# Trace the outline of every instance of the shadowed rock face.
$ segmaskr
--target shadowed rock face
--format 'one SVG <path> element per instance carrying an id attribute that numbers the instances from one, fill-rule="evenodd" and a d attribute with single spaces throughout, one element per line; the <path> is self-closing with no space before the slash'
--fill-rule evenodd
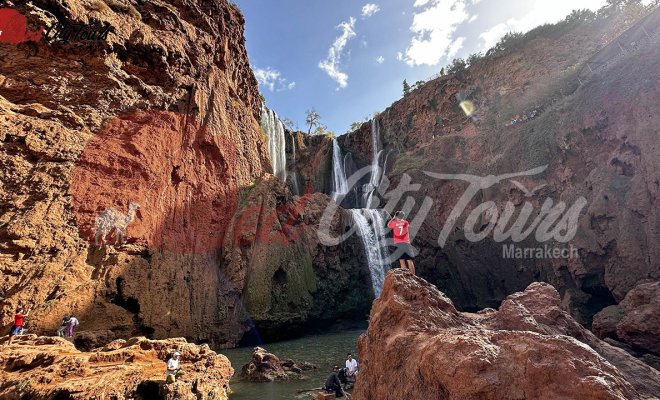
<path id="1" fill-rule="evenodd" d="M 660 374 L 626 353 L 599 340 L 559 308 L 559 294 L 549 284 L 533 283 L 524 292 L 511 295 L 503 303 L 499 311 L 488 310 L 475 314 L 458 312 L 447 297 L 426 281 L 400 270 L 393 270 L 388 273 L 381 297 L 373 303 L 368 332 L 359 338 L 360 374 L 354 393 L 355 399 L 399 399 L 404 398 L 455 399 L 513 399 L 526 398 L 549 399 L 633 399 L 650 398 L 660 390 Z"/>
<path id="2" fill-rule="evenodd" d="M 593 332 L 601 338 L 609 337 L 632 345 L 635 349 L 654 354 L 660 356 L 660 282 L 651 282 L 638 285 L 626 295 L 623 301 L 616 305 L 607 307 L 594 316 L 593 327 Z"/>
<path id="3" fill-rule="evenodd" d="M 112 342 L 102 349 L 97 349 L 93 352 L 81 352 L 75 349 L 72 344 L 61 338 L 29 336 L 18 337 L 11 346 L 2 348 L 0 379 L 3 383 L 0 396 L 7 399 L 31 398 L 47 399 L 134 398 L 158 398 L 171 400 L 228 399 L 228 382 L 234 372 L 227 358 L 210 350 L 208 345 L 199 346 L 187 343 L 183 338 L 155 341 L 140 337 Z M 176 351 L 181 352 L 180 363 L 182 374 L 174 384 L 164 385 L 167 360 Z"/>
<path id="4" fill-rule="evenodd" d="M 399 210 L 406 201 L 415 200 L 410 217 L 420 216 L 425 198 L 433 202 L 412 244 L 420 251 L 416 258 L 417 272 L 443 290 L 461 310 L 473 310 L 497 306 L 508 294 L 522 290 L 533 281 L 546 281 L 558 289 L 567 308 L 578 321 L 588 326 L 593 315 L 604 307 L 620 302 L 640 281 L 660 279 L 660 244 L 657 201 L 660 188 L 660 161 L 657 136 L 659 88 L 653 71 L 659 60 L 657 26 L 644 26 L 657 33 L 638 41 L 639 47 L 622 53 L 613 40 L 640 17 L 623 12 L 595 22 L 543 28 L 516 49 L 475 62 L 468 70 L 434 79 L 378 114 L 384 154 L 390 154 L 386 172 L 391 181 L 387 191 L 395 189 L 407 173 L 420 188 L 407 192 L 395 207 Z M 520 242 L 494 240 L 492 214 L 477 211 L 474 222 L 466 227 L 467 216 L 481 204 L 493 202 L 501 220 L 509 201 L 515 211 L 503 231 L 507 231 L 528 202 L 532 209 L 526 226 L 530 226 L 548 198 L 569 208 L 581 199 L 587 200 L 579 215 L 576 234 L 568 243 L 536 240 L 534 231 Z M 466 181 L 432 178 L 422 171 L 443 174 L 469 174 L 481 177 L 526 171 L 547 165 L 543 173 L 503 181 L 478 191 L 451 227 L 442 246 L 438 240 L 452 212 L 469 185 Z M 545 243 L 551 247 L 575 247 L 578 257 L 554 259 L 540 258 L 511 259 L 503 257 L 503 244 L 534 248 Z M 362 165 L 369 165 L 372 153 L 369 123 L 338 139 L 343 149 Z M 609 63 L 580 83 L 576 74 L 587 59 L 603 51 Z M 459 106 L 460 98 L 472 101 L 476 113 L 468 118 Z M 468 240 L 466 232 L 487 232 L 492 231 L 479 241 Z M 384 196 L 381 207 L 390 200 Z M 611 42 L 616 48 L 613 56 Z"/>

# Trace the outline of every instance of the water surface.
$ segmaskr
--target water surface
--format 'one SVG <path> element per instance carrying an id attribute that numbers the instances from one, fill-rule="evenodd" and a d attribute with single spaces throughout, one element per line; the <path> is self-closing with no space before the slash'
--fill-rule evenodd
<path id="1" fill-rule="evenodd" d="M 325 380 L 331 371 L 334 365 L 343 366 L 346 358 L 346 354 L 350 352 L 357 359 L 357 337 L 365 331 L 358 330 L 344 332 L 310 336 L 298 339 L 270 344 L 261 346 L 282 359 L 289 358 L 296 362 L 307 361 L 317 366 L 319 368 L 304 372 L 310 379 L 268 383 L 255 383 L 240 380 L 240 370 L 251 358 L 251 347 L 224 350 L 220 352 L 227 356 L 236 372 L 234 378 L 230 382 L 230 386 L 234 393 L 228 399 L 233 400 L 273 400 L 308 399 L 308 395 L 297 396 L 293 395 L 297 389 L 309 389 L 323 386 Z"/>

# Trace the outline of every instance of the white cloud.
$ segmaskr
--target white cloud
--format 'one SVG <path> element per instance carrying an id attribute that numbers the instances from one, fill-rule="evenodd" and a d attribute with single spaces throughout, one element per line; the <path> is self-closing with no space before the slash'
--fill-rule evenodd
<path id="1" fill-rule="evenodd" d="M 449 58 L 456 54 L 462 47 L 464 38 L 453 38 L 458 25 L 468 20 L 470 16 L 466 10 L 465 0 L 415 0 L 415 7 L 425 7 L 420 11 L 415 13 L 410 29 L 415 35 L 405 53 L 404 59 L 410 66 L 423 65 L 436 66 L 444 56 Z"/>
<path id="2" fill-rule="evenodd" d="M 471 16 L 469 20 L 468 19 L 468 23 L 470 23 L 474 21 L 478 18 L 478 15 L 476 14 L 472 16 Z"/>
<path id="3" fill-rule="evenodd" d="M 339 66 L 344 48 L 345 48 L 349 40 L 356 36 L 355 29 L 354 31 L 356 19 L 350 16 L 349 21 L 345 21 L 339 24 L 336 28 L 342 31 L 341 35 L 336 38 L 333 44 L 329 49 L 327 58 L 318 62 L 318 67 L 326 72 L 330 78 L 336 81 L 339 85 L 338 89 L 341 88 L 345 88 L 348 84 L 348 76 L 346 73 L 339 70 Z"/>
<path id="4" fill-rule="evenodd" d="M 509 32 L 519 32 L 524 33 L 540 25 L 548 23 L 554 23 L 560 21 L 574 9 L 586 9 L 597 10 L 606 4 L 606 0 L 583 0 L 561 1 L 549 2 L 541 0 L 536 0 L 530 12 L 522 17 L 518 18 L 511 18 L 504 22 L 495 25 L 486 31 L 480 34 L 479 37 L 483 41 L 482 45 L 484 49 L 488 49 L 495 45 L 503 35 Z"/>
<path id="5" fill-rule="evenodd" d="M 295 82 L 288 82 L 286 78 L 283 78 L 279 71 L 268 66 L 264 69 L 254 67 L 253 70 L 254 74 L 259 84 L 263 86 L 272 92 L 276 91 L 290 90 L 294 88 L 296 84 Z"/>
<path id="6" fill-rule="evenodd" d="M 376 4 L 370 3 L 366 3 L 362 8 L 362 12 L 361 14 L 363 18 L 366 18 L 372 16 L 378 12 L 380 11 L 380 7 Z"/>
<path id="7" fill-rule="evenodd" d="M 404 57 L 403 53 L 401 52 L 397 52 L 396 59 L 400 61 L 402 61 Z"/>
<path id="8" fill-rule="evenodd" d="M 376 62 L 379 64 L 383 64 L 385 60 L 383 56 L 379 56 L 376 58 Z"/>

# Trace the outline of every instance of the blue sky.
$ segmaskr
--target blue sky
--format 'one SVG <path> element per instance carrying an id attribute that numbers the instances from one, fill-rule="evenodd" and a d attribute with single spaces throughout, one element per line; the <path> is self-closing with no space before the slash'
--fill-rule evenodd
<path id="1" fill-rule="evenodd" d="M 338 135 L 345 133 L 351 124 L 384 109 L 401 96 L 403 78 L 410 83 L 429 78 L 456 57 L 466 57 L 472 53 L 487 50 L 508 31 L 525 32 L 543 23 L 558 21 L 575 9 L 588 8 L 595 10 L 606 4 L 604 0 L 336 0 L 235 0 L 246 17 L 246 34 L 248 54 L 268 107 L 274 109 L 281 118 L 289 117 L 304 131 L 305 111 L 313 106 L 323 118 L 321 122 Z"/>

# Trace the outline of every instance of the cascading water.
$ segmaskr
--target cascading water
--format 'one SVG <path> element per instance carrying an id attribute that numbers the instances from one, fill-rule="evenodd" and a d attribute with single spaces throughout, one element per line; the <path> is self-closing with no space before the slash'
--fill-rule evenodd
<path id="1" fill-rule="evenodd" d="M 372 200 L 373 194 L 380 184 L 381 176 L 381 170 L 379 165 L 379 161 L 381 153 L 380 128 L 377 118 L 374 117 L 371 122 L 372 146 L 372 157 L 370 181 L 363 193 L 364 207 L 369 208 L 372 206 Z"/>
<path id="2" fill-rule="evenodd" d="M 294 132 L 291 137 L 292 151 L 293 159 L 292 157 L 293 165 L 291 173 L 291 179 L 293 184 L 294 194 L 297 195 L 301 195 L 301 191 L 299 186 L 297 172 L 295 168 L 296 164 L 296 135 Z"/>
<path id="3" fill-rule="evenodd" d="M 338 197 L 342 195 L 346 195 L 348 193 L 348 189 L 347 180 L 343 163 L 343 159 L 340 148 L 336 139 L 333 139 L 333 174 L 334 190 L 332 196 L 333 200 L 337 201 Z"/>
<path id="4" fill-rule="evenodd" d="M 351 209 L 352 217 L 360 236 L 366 255 L 374 292 L 377 299 L 380 295 L 384 280 L 388 267 L 384 262 L 387 257 L 383 241 L 385 233 L 384 228 L 385 223 L 382 215 L 379 210 L 371 209 Z"/>
<path id="5" fill-rule="evenodd" d="M 261 120 L 261 126 L 265 133 L 268 139 L 268 148 L 271 159 L 274 174 L 282 181 L 286 181 L 286 165 L 285 142 L 284 126 L 278 117 L 275 112 L 262 105 Z"/>
<path id="6" fill-rule="evenodd" d="M 385 222 L 382 214 L 379 210 L 366 208 L 359 209 L 350 209 L 352 218 L 362 242 L 366 257 L 375 296 L 379 297 L 383 285 L 385 274 L 388 270 L 388 266 L 385 262 L 387 256 L 387 252 L 384 241 L 385 235 Z M 333 140 L 333 173 L 334 191 L 332 196 L 335 201 L 341 196 L 348 193 L 348 186 L 344 166 L 344 157 L 342 157 L 341 150 L 336 140 Z"/>

